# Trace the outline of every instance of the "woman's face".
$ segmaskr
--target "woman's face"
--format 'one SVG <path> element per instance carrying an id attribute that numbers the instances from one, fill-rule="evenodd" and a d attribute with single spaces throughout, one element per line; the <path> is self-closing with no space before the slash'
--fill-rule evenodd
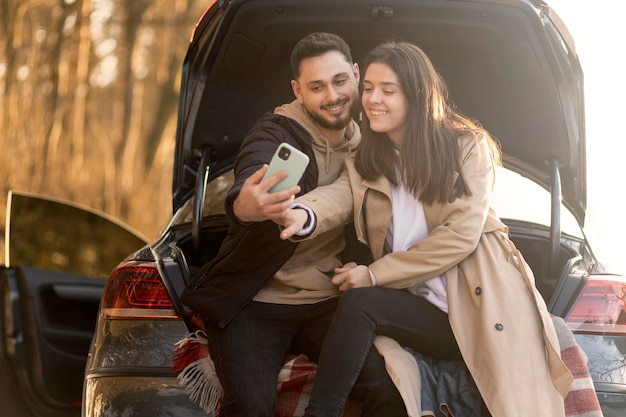
<path id="1" fill-rule="evenodd" d="M 387 65 L 382 63 L 373 63 L 368 66 L 365 74 L 363 83 L 362 104 L 366 115 L 369 120 L 372 131 L 379 133 L 386 133 L 398 149 L 402 142 L 406 125 L 408 112 L 408 101 L 400 85 L 397 74 Z"/>

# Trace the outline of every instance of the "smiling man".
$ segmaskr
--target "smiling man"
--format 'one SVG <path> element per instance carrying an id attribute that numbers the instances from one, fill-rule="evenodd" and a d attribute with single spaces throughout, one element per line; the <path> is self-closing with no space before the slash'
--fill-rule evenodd
<path id="1" fill-rule="evenodd" d="M 181 300 L 204 318 L 211 355 L 224 392 L 221 416 L 273 416 L 278 374 L 288 353 L 304 353 L 313 361 L 317 360 L 336 307 L 339 291 L 331 281 L 335 269 L 342 266 L 340 255 L 345 245 L 343 227 L 332 230 L 312 240 L 300 243 L 280 240 L 278 227 L 270 220 L 288 209 L 297 193 L 309 191 L 318 186 L 331 183 L 338 177 L 347 156 L 354 151 L 360 140 L 359 128 L 352 118 L 358 104 L 359 71 L 352 59 L 348 45 L 337 35 L 326 33 L 313 33 L 300 41 L 293 49 L 290 62 L 293 75 L 291 85 L 296 99 L 261 117 L 245 138 L 235 163 L 235 181 L 226 198 L 226 209 L 230 219 L 229 232 L 216 257 L 200 269 L 183 295 Z M 368 355 L 366 368 L 356 386 L 354 393 L 362 403 L 362 416 L 405 416 L 406 412 L 402 399 L 386 372 L 382 358 L 373 350 Z M 299 185 L 273 194 L 268 191 L 285 176 L 284 172 L 262 179 L 273 153 L 281 142 L 287 142 L 306 153 L 311 160 Z"/>

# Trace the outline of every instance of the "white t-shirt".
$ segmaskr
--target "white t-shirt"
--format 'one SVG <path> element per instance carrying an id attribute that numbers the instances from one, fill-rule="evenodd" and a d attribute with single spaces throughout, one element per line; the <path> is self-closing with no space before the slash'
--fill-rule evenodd
<path id="1" fill-rule="evenodd" d="M 417 199 L 401 185 L 392 186 L 392 220 L 386 238 L 386 242 L 393 252 L 404 251 L 414 244 L 422 240 L 428 236 L 428 231 L 422 202 Z M 445 275 L 441 275 L 407 288 L 410 293 L 423 297 L 446 313 L 448 312 L 446 281 Z"/>

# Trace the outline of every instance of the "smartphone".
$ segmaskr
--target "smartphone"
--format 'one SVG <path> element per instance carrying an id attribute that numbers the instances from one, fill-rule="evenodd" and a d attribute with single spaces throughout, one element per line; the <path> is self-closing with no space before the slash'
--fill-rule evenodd
<path id="1" fill-rule="evenodd" d="M 268 168 L 263 178 L 263 180 L 272 175 L 283 170 L 288 172 L 288 176 L 270 189 L 270 193 L 283 190 L 289 188 L 298 184 L 309 162 L 309 158 L 306 154 L 287 143 L 281 143 L 278 147 L 271 160 Z"/>

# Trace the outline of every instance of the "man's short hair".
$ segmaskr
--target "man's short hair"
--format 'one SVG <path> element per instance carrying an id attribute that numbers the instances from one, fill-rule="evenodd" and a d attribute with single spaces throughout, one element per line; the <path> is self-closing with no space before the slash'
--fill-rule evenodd
<path id="1" fill-rule="evenodd" d="M 297 80 L 300 75 L 300 64 L 305 59 L 320 56 L 331 51 L 337 51 L 341 53 L 350 64 L 353 64 L 350 48 L 346 42 L 339 36 L 331 33 L 321 32 L 316 32 L 308 35 L 298 42 L 292 51 L 290 61 L 293 78 Z"/>

